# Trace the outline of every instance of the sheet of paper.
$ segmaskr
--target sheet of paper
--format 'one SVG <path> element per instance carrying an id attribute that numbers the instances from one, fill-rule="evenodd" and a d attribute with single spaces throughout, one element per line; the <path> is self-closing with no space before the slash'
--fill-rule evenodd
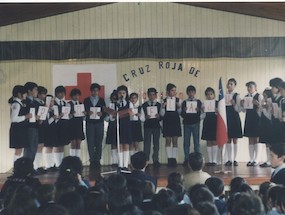
<path id="1" fill-rule="evenodd" d="M 186 113 L 197 113 L 197 101 L 187 101 L 186 104 Z"/>
<path id="2" fill-rule="evenodd" d="M 38 119 L 42 120 L 46 120 L 48 111 L 48 107 L 43 106 L 39 106 L 38 113 L 37 114 L 40 118 Z"/>
<path id="3" fill-rule="evenodd" d="M 90 111 L 94 113 L 91 115 L 90 114 L 90 119 L 100 119 L 100 115 L 99 117 L 97 113 L 100 112 L 101 112 L 101 107 L 90 107 Z"/>
<path id="4" fill-rule="evenodd" d="M 83 117 L 84 115 L 85 108 L 83 104 L 77 104 L 79 105 L 74 105 L 74 109 L 75 113 L 74 112 L 74 117 Z"/>
<path id="5" fill-rule="evenodd" d="M 71 108 L 68 106 L 64 106 L 63 105 L 62 110 L 63 115 L 61 119 L 69 119 L 69 116 Z"/>
<path id="6" fill-rule="evenodd" d="M 134 115 L 132 116 L 131 117 L 131 121 L 138 121 L 138 116 Z M 137 108 L 133 108 L 132 111 L 134 114 L 138 114 L 138 109 Z"/>
<path id="7" fill-rule="evenodd" d="M 243 104 L 244 109 L 253 109 L 253 98 L 251 97 L 244 97 L 244 106 Z"/>
<path id="8" fill-rule="evenodd" d="M 225 94 L 225 100 L 226 106 L 232 106 L 231 100 L 233 99 L 233 95 L 231 94 Z"/>
<path id="9" fill-rule="evenodd" d="M 210 112 L 215 112 L 216 106 L 215 108 L 216 104 L 216 101 L 214 100 L 205 100 L 204 103 L 204 112 L 207 112 L 205 113 Z"/>
<path id="10" fill-rule="evenodd" d="M 115 110 L 115 104 L 114 103 L 110 103 L 109 106 L 109 108 Z"/>
<path id="11" fill-rule="evenodd" d="M 176 98 L 167 98 L 166 112 L 167 111 L 176 111 Z"/>
<path id="12" fill-rule="evenodd" d="M 158 114 L 158 111 L 157 106 L 148 106 L 147 109 L 147 115 L 149 115 L 151 119 L 154 118 L 156 118 L 156 114 Z"/>
<path id="13" fill-rule="evenodd" d="M 29 122 L 33 123 L 36 122 L 35 112 L 35 108 L 30 108 L 30 114 L 32 114 L 32 116 L 29 120 Z"/>
<path id="14" fill-rule="evenodd" d="M 57 105 L 54 105 L 53 108 L 54 114 L 55 116 L 59 116 L 59 110 Z"/>
<path id="15" fill-rule="evenodd" d="M 46 96 L 45 106 L 48 107 L 50 107 L 50 105 L 52 98 L 51 96 Z"/>
<path id="16" fill-rule="evenodd" d="M 273 116 L 276 118 L 280 118 L 281 109 L 279 107 L 277 103 L 272 103 L 273 112 Z"/>

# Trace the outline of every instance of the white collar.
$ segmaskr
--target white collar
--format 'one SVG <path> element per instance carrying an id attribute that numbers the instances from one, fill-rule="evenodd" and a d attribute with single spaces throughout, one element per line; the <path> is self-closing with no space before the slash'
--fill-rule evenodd
<path id="1" fill-rule="evenodd" d="M 56 103 L 60 105 L 60 102 L 65 100 L 62 99 L 61 101 L 60 99 L 56 97 L 55 100 Z"/>
<path id="2" fill-rule="evenodd" d="M 15 97 L 13 100 L 18 102 L 22 105 L 23 105 L 22 100 L 18 98 Z"/>

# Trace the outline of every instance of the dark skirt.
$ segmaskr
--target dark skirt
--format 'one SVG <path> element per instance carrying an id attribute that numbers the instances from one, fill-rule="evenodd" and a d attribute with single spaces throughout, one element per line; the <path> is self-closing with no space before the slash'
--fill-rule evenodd
<path id="1" fill-rule="evenodd" d="M 269 120 L 262 112 L 259 122 L 258 130 L 259 132 L 259 142 L 262 143 L 269 144 L 271 142 L 272 138 L 272 125 L 271 120 Z"/>
<path id="2" fill-rule="evenodd" d="M 259 135 L 258 127 L 260 118 L 259 117 L 255 109 L 249 109 L 248 111 L 247 109 L 246 115 L 244 129 L 244 136 L 249 137 L 258 137 Z"/>
<path id="3" fill-rule="evenodd" d="M 110 121 L 108 125 L 107 133 L 106 138 L 106 144 L 116 145 L 117 143 L 117 132 L 116 125 L 117 127 L 116 121 Z"/>
<path id="4" fill-rule="evenodd" d="M 238 112 L 235 111 L 233 106 L 227 106 L 226 109 L 227 119 L 228 137 L 229 138 L 242 138 L 242 130 L 240 117 Z"/>
<path id="5" fill-rule="evenodd" d="M 9 133 L 9 147 L 12 148 L 16 149 L 25 148 L 27 145 L 28 147 L 28 139 L 27 128 L 27 124 L 24 122 L 20 122 L 22 123 L 11 123 L 11 125 Z"/>
<path id="6" fill-rule="evenodd" d="M 139 121 L 131 121 L 132 133 L 132 142 L 142 142 L 143 140 L 142 134 L 142 130 L 141 121 L 137 120 Z"/>
<path id="7" fill-rule="evenodd" d="M 69 120 L 70 134 L 70 140 L 78 140 L 76 139 L 84 140 L 85 138 L 83 130 L 83 117 L 75 117 Z"/>
<path id="8" fill-rule="evenodd" d="M 127 117 L 121 118 L 119 121 L 119 131 L 120 139 L 120 143 L 127 144 L 131 144 L 132 140 L 132 129 L 131 125 L 130 118 L 128 115 Z"/>
<path id="9" fill-rule="evenodd" d="M 209 141 L 216 141 L 216 137 L 217 119 L 217 115 L 214 113 L 206 113 L 206 116 L 203 122 L 202 136 L 201 139 Z"/>
<path id="10" fill-rule="evenodd" d="M 48 123 L 49 122 L 45 121 L 43 123 L 39 125 L 39 130 L 38 128 L 39 134 L 39 144 L 45 143 L 47 141 L 48 135 L 48 130 L 47 132 L 48 128 Z"/>
<path id="11" fill-rule="evenodd" d="M 285 123 L 280 122 L 280 120 L 273 117 L 272 118 L 272 138 L 270 142 L 271 144 L 285 142 L 285 137 L 284 139 L 285 134 L 283 133 L 285 133 L 285 129 L 284 127 Z"/>
<path id="12" fill-rule="evenodd" d="M 181 124 L 179 115 L 177 111 L 172 111 L 174 112 L 166 112 L 163 118 L 163 137 L 180 137 L 181 135 Z"/>
<path id="13" fill-rule="evenodd" d="M 60 120 L 56 123 L 54 122 L 49 125 L 47 131 L 48 129 L 48 136 L 47 140 L 45 144 L 46 147 L 59 147 L 64 146 L 69 144 L 70 140 L 70 131 L 69 120 Z"/>

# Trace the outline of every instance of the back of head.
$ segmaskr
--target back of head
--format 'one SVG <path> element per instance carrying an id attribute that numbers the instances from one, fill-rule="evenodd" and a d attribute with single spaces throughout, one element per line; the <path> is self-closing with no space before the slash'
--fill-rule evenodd
<path id="1" fill-rule="evenodd" d="M 240 192 L 240 188 L 242 185 L 242 184 L 246 183 L 245 179 L 241 177 L 236 177 L 232 179 L 230 183 L 230 194 L 233 194 L 237 192 Z"/>
<path id="2" fill-rule="evenodd" d="M 112 175 L 108 178 L 106 184 L 107 182 L 107 186 L 110 191 L 123 190 L 125 190 L 127 186 L 127 181 L 125 177 L 121 174 L 114 174 Z"/>
<path id="3" fill-rule="evenodd" d="M 62 163 L 60 165 L 59 169 L 60 173 L 62 173 L 66 171 L 66 169 L 73 169 L 71 170 L 78 174 L 82 175 L 83 167 L 82 161 L 81 161 L 79 157 L 75 156 L 68 156 L 64 158 L 63 157 Z"/>
<path id="4" fill-rule="evenodd" d="M 40 204 L 43 205 L 47 204 L 49 202 L 54 200 L 55 196 L 55 186 L 51 184 L 42 184 L 36 191 L 36 196 Z"/>
<path id="5" fill-rule="evenodd" d="M 224 189 L 224 183 L 220 178 L 216 177 L 212 177 L 208 178 L 205 182 L 205 184 L 214 195 L 216 197 L 220 196 L 223 193 Z"/>
<path id="6" fill-rule="evenodd" d="M 270 188 L 269 188 L 268 192 L 267 196 L 268 194 L 268 205 L 270 208 L 275 207 L 276 207 L 278 197 L 280 193 L 280 191 L 282 187 L 277 185 L 275 186 L 274 186 Z"/>
<path id="7" fill-rule="evenodd" d="M 132 204 L 132 198 L 130 193 L 126 190 L 114 190 L 116 191 L 111 191 L 109 194 L 109 201 L 108 205 L 111 213 L 115 212 L 122 209 L 123 208 L 127 206 Z"/>
<path id="8" fill-rule="evenodd" d="M 275 77 L 277 78 L 274 78 L 269 81 L 269 85 L 272 87 L 274 87 L 278 88 L 283 81 L 281 78 Z"/>
<path id="9" fill-rule="evenodd" d="M 285 212 L 285 187 L 281 187 L 281 189 L 279 190 L 277 202 L 277 207 L 280 208 L 282 213 L 284 214 Z"/>
<path id="10" fill-rule="evenodd" d="M 138 152 L 131 156 L 131 163 L 134 169 L 141 170 L 145 168 L 147 164 L 147 157 L 146 153 L 145 153 L 141 151 Z"/>
<path id="11" fill-rule="evenodd" d="M 52 204 L 48 206 L 40 215 L 70 215 L 66 208 L 63 207 L 63 206 L 56 204 Z"/>
<path id="12" fill-rule="evenodd" d="M 202 169 L 203 165 L 203 155 L 199 152 L 193 152 L 189 154 L 189 164 L 192 170 L 194 171 L 198 171 Z"/>
<path id="13" fill-rule="evenodd" d="M 219 215 L 218 209 L 217 208 L 215 204 L 211 202 L 209 202 L 205 201 L 207 202 L 202 202 L 198 203 L 198 204 L 196 208 L 197 210 L 200 214 L 201 215 Z"/>
<path id="14" fill-rule="evenodd" d="M 107 211 L 108 198 L 108 194 L 104 192 L 97 190 L 91 190 L 86 196 L 85 203 L 86 207 L 86 211 L 99 211 L 103 213 L 106 213 Z"/>
<path id="15" fill-rule="evenodd" d="M 169 174 L 168 177 L 168 184 L 176 183 L 180 183 L 183 184 L 183 177 L 181 173 L 177 172 L 173 172 Z"/>
<path id="16" fill-rule="evenodd" d="M 153 209 L 158 211 L 162 213 L 164 213 L 164 212 L 166 209 L 174 206 L 177 205 L 176 198 L 175 200 L 175 195 L 173 191 L 168 189 L 163 189 L 158 192 L 158 193 L 153 196 L 152 201 Z"/>
<path id="17" fill-rule="evenodd" d="M 19 177 L 25 177 L 30 176 L 33 170 L 33 163 L 31 159 L 26 157 L 22 157 L 18 159 L 14 162 L 14 176 Z"/>
<path id="18" fill-rule="evenodd" d="M 252 194 L 250 193 L 254 193 L 253 189 L 250 187 L 251 186 L 245 183 L 243 183 L 240 188 L 240 190 L 239 192 L 243 193 L 241 192 Z"/>
<path id="19" fill-rule="evenodd" d="M 66 208 L 70 214 L 71 215 L 80 215 L 84 214 L 84 202 L 82 197 L 76 192 L 71 192 L 63 194 L 60 198 L 59 197 L 58 204 L 59 204 Z"/>
<path id="20" fill-rule="evenodd" d="M 260 198 L 256 195 L 255 194 L 243 193 L 236 193 L 234 196 L 236 197 L 231 201 L 232 203 L 231 207 L 229 207 L 229 211 L 231 215 L 256 215 L 264 215 L 264 207 L 262 203 Z"/>
<path id="21" fill-rule="evenodd" d="M 36 215 L 37 209 L 37 205 L 35 199 L 30 196 L 23 193 L 18 193 L 17 195 L 16 193 L 8 205 L 7 210 L 9 215 L 28 215 L 26 214 L 32 215 Z"/>
<path id="22" fill-rule="evenodd" d="M 193 190 L 193 187 L 190 191 L 190 195 L 189 196 L 193 206 L 196 210 L 196 208 L 200 202 L 209 202 L 214 203 L 214 197 L 210 190 L 206 188 L 203 187 L 198 189 Z"/>
<path id="23" fill-rule="evenodd" d="M 61 183 L 56 183 L 55 201 L 56 202 L 60 199 L 63 194 L 68 193 L 74 191 L 75 191 L 75 187 L 73 183 L 65 182 L 59 182 Z"/>
<path id="24" fill-rule="evenodd" d="M 184 197 L 185 191 L 185 189 L 183 185 L 178 183 L 171 183 L 173 184 L 169 184 L 168 183 L 167 188 L 172 190 L 175 194 L 176 198 L 176 202 L 178 203 L 182 201 Z"/>

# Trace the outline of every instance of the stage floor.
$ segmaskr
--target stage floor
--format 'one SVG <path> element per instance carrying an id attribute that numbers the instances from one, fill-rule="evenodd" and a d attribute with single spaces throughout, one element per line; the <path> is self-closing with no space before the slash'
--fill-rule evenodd
<path id="1" fill-rule="evenodd" d="M 245 178 L 245 179 L 249 185 L 257 187 L 257 186 L 266 181 L 269 181 L 271 176 L 272 170 L 271 168 L 262 168 L 258 166 L 252 167 L 247 167 L 245 163 L 239 163 L 239 166 L 235 167 L 224 167 L 224 171 L 231 171 L 231 173 L 225 174 L 220 173 L 216 175 L 215 171 L 222 170 L 220 165 L 214 167 L 210 166 L 205 166 L 203 170 L 209 173 L 210 175 L 220 177 L 224 182 L 226 186 L 229 185 L 230 181 L 235 177 L 239 176 Z M 181 164 L 174 168 L 170 168 L 163 163 L 159 169 L 154 169 L 152 165 L 149 165 L 146 170 L 147 173 L 154 176 L 158 179 L 158 187 L 165 187 L 167 184 L 167 179 L 168 175 L 172 172 L 178 172 L 182 174 L 186 174 L 190 172 L 190 168 L 184 168 Z M 84 166 L 83 174 L 84 178 L 88 179 L 91 185 L 94 185 L 96 180 L 100 177 L 101 173 L 107 172 L 111 171 L 115 169 L 110 166 L 102 166 L 101 172 L 89 168 L 89 166 Z M 42 183 L 55 183 L 58 175 L 57 173 L 50 173 L 46 174 L 37 176 Z M 12 174 L 12 171 L 8 172 L 9 173 L 0 174 L 0 188 L 2 186 L 8 176 Z M 103 176 L 108 177 L 109 173 Z"/>

